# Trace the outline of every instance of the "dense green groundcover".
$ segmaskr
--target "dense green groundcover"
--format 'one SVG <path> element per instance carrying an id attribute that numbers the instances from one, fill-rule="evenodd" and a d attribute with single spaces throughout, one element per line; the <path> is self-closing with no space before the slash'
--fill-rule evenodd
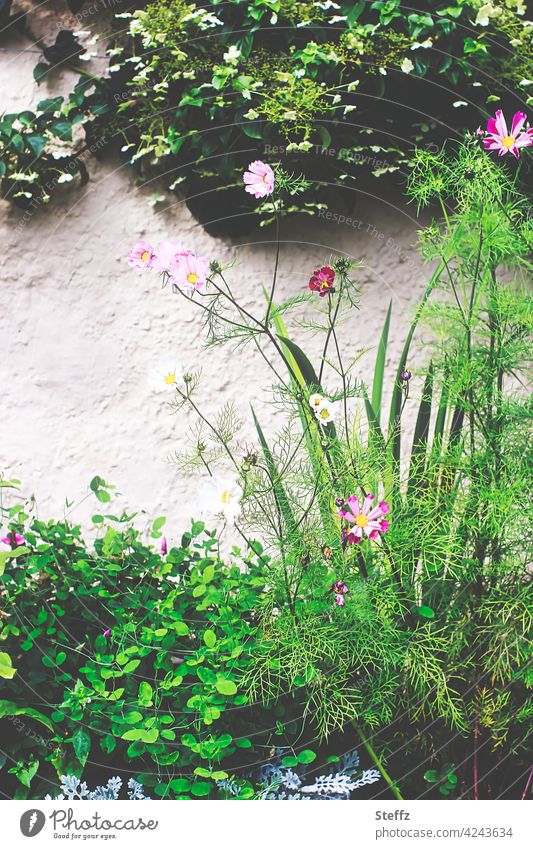
<path id="1" fill-rule="evenodd" d="M 153 200 L 166 201 L 166 188 L 183 194 L 196 217 L 214 232 L 241 232 L 273 216 L 268 199 L 259 207 L 239 189 L 243 168 L 256 157 L 283 160 L 287 169 L 307 174 L 308 188 L 285 207 L 284 215 L 299 210 L 314 214 L 342 190 L 342 200 L 349 208 L 366 180 L 409 170 L 413 144 L 433 146 L 464 128 L 483 121 L 496 104 L 508 110 L 522 108 L 530 101 L 531 69 L 531 25 L 519 0 L 489 3 L 476 0 L 419 3 L 384 0 L 344 3 L 285 0 L 230 0 L 199 5 L 185 0 L 156 0 L 115 16 L 108 44 L 110 70 L 101 79 L 84 73 L 69 98 L 44 99 L 33 109 L 3 116 L 0 126 L 0 174 L 4 197 L 35 210 L 67 183 L 87 180 L 92 157 L 112 147 L 151 189 Z M 67 36 L 47 49 L 35 72 L 40 81 L 65 64 L 78 68 L 83 47 Z"/>

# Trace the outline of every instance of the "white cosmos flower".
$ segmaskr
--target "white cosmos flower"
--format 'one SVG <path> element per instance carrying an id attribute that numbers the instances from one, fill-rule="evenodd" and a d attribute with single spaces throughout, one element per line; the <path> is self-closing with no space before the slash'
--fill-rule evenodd
<path id="1" fill-rule="evenodd" d="M 309 403 L 314 413 L 319 408 L 320 404 L 326 400 L 324 396 L 318 393 L 313 393 L 309 398 Z"/>
<path id="2" fill-rule="evenodd" d="M 203 480 L 199 487 L 198 500 L 201 511 L 215 516 L 222 517 L 232 526 L 240 512 L 240 500 L 242 496 L 242 487 L 233 479 L 218 477 L 210 477 Z"/>
<path id="3" fill-rule="evenodd" d="M 186 387 L 183 377 L 183 370 L 179 360 L 172 358 L 168 358 L 155 365 L 150 372 L 149 377 L 149 385 L 155 391 L 160 392 L 172 390 L 178 388 L 182 390 Z"/>
<path id="4" fill-rule="evenodd" d="M 323 399 L 322 401 L 315 410 L 315 415 L 318 421 L 323 424 L 327 424 L 333 421 L 337 415 L 339 404 L 328 399 Z"/>
<path id="5" fill-rule="evenodd" d="M 414 70 L 414 65 L 413 63 L 409 58 L 405 58 L 402 63 L 401 66 L 401 70 L 405 73 L 409 73 Z"/>

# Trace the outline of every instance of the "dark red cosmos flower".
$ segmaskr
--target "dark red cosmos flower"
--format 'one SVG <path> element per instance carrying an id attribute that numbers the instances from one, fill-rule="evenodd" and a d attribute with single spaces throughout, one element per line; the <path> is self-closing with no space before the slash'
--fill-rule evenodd
<path id="1" fill-rule="evenodd" d="M 335 278 L 335 271 L 329 266 L 323 266 L 323 267 L 316 269 L 310 279 L 308 286 L 311 291 L 317 291 L 320 297 L 323 297 L 333 291 L 333 286 Z"/>

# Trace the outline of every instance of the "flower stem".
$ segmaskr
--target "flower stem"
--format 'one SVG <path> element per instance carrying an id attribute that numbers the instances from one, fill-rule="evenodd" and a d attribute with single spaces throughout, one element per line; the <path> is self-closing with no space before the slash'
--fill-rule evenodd
<path id="1" fill-rule="evenodd" d="M 529 773 L 527 781 L 526 786 L 522 795 L 522 800 L 525 800 L 527 796 L 528 792 L 533 776 L 533 767 L 532 767 L 529 772 Z"/>
<path id="2" fill-rule="evenodd" d="M 403 797 L 400 792 L 397 786 L 384 767 L 378 755 L 369 741 L 365 736 L 360 726 L 356 721 L 352 721 L 352 724 L 360 738 L 361 741 L 384 780 L 385 780 L 396 799 L 403 801 Z"/>

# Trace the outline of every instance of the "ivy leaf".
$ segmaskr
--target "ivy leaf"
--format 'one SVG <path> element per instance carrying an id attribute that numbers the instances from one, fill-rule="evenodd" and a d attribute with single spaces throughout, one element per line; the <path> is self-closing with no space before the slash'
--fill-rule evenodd
<path id="1" fill-rule="evenodd" d="M 85 48 L 78 42 L 72 30 L 60 30 L 56 36 L 56 40 L 54 44 L 43 48 L 43 54 L 45 58 L 50 64 L 54 66 L 69 62 L 77 58 L 86 52 Z"/>
<path id="2" fill-rule="evenodd" d="M 31 148 L 34 153 L 36 157 L 39 157 L 45 148 L 46 142 L 45 138 L 43 136 L 35 135 L 30 135 L 26 137 L 27 142 Z"/>
<path id="3" fill-rule="evenodd" d="M 34 78 L 38 84 L 42 82 L 45 78 L 47 74 L 50 70 L 50 65 L 40 62 L 35 66 L 33 70 L 33 74 Z"/>

